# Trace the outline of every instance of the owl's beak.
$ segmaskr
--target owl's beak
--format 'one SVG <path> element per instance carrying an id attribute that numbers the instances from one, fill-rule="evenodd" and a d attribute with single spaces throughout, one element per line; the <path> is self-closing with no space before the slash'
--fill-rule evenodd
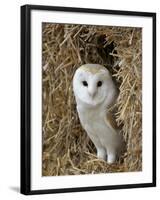
<path id="1" fill-rule="evenodd" d="M 89 96 L 93 99 L 95 96 L 96 95 L 96 91 L 88 91 Z"/>

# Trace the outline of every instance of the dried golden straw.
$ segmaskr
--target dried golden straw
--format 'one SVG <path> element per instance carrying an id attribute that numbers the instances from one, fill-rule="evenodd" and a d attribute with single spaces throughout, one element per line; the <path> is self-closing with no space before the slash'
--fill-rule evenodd
<path id="1" fill-rule="evenodd" d="M 43 50 L 42 55 L 43 67 L 42 65 L 43 85 L 43 106 L 42 104 L 43 114 L 42 118 L 43 124 L 43 168 L 42 172 L 44 176 L 73 175 L 93 173 L 92 174 L 100 173 L 138 171 L 142 170 L 142 106 L 141 102 L 142 92 L 142 31 L 140 28 L 120 27 L 95 26 L 85 25 L 74 25 L 54 24 L 44 23 L 42 29 L 43 33 L 42 42 Z M 120 91 L 118 99 L 115 108 L 115 115 L 117 124 L 121 126 L 121 134 L 123 134 L 127 144 L 126 152 L 122 156 L 117 163 L 110 165 L 104 161 L 96 158 L 96 149 L 81 126 L 77 115 L 75 101 L 72 89 L 72 80 L 75 70 L 84 63 L 98 63 L 107 67 L 111 73 Z"/>

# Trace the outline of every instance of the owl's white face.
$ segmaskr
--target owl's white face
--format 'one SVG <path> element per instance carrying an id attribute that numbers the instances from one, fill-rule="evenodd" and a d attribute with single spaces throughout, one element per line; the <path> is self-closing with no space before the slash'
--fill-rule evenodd
<path id="1" fill-rule="evenodd" d="M 73 80 L 73 88 L 76 99 L 80 100 L 82 102 L 87 104 L 91 106 L 95 106 L 102 103 L 108 98 L 113 87 L 114 86 L 112 80 L 111 76 L 106 68 L 100 65 L 96 64 L 86 64 L 77 69 L 77 70 L 75 73 Z"/>

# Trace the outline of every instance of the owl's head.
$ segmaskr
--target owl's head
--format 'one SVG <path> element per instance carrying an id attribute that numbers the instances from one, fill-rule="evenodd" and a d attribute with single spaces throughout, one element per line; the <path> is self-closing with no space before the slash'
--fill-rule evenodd
<path id="1" fill-rule="evenodd" d="M 104 66 L 97 64 L 86 64 L 84 65 L 83 65 L 77 69 L 74 75 L 73 82 L 73 88 L 75 96 L 77 101 L 80 101 L 86 104 L 91 106 L 95 106 L 103 103 L 103 102 L 107 105 L 111 104 L 114 96 L 115 96 L 116 90 L 115 86 L 112 80 L 112 78 L 109 72 Z"/>

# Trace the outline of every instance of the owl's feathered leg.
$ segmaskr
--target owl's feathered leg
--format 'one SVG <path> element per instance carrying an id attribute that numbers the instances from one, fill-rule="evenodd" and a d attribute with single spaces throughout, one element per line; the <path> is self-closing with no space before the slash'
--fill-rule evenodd
<path id="1" fill-rule="evenodd" d="M 117 158 L 116 153 L 114 149 L 109 149 L 111 148 L 107 149 L 107 163 L 110 164 L 114 163 L 116 160 L 116 156 Z"/>
<path id="2" fill-rule="evenodd" d="M 106 160 L 106 150 L 103 148 L 97 148 L 97 157 L 100 159 Z"/>
<path id="3" fill-rule="evenodd" d="M 97 157 L 100 159 L 102 159 L 106 161 L 107 154 L 106 150 L 102 145 L 98 137 L 90 133 L 88 133 L 88 134 L 90 138 L 94 144 L 96 148 L 97 152 Z"/>

